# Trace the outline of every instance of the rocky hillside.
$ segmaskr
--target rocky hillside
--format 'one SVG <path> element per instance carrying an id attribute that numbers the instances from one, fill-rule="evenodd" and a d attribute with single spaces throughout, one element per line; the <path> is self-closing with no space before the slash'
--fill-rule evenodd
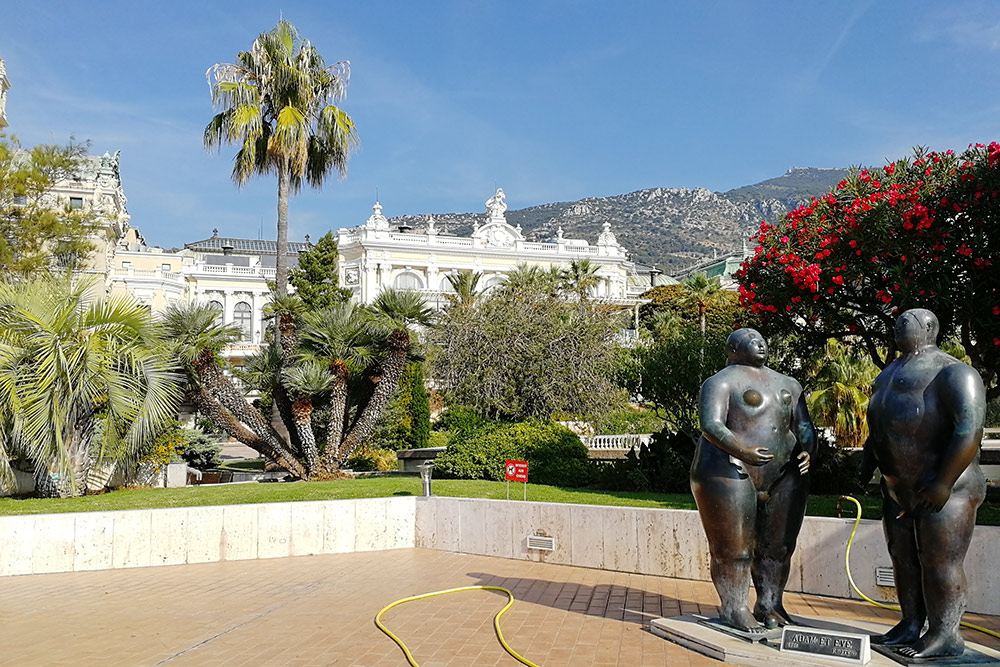
<path id="1" fill-rule="evenodd" d="M 773 220 L 802 203 L 829 190 L 846 175 L 847 170 L 836 169 L 793 168 L 783 176 L 718 194 L 703 188 L 653 188 L 611 197 L 587 198 L 574 202 L 561 202 L 507 211 L 507 221 L 514 225 L 521 225 L 526 236 L 535 241 L 552 239 L 560 226 L 567 238 L 583 238 L 594 243 L 604 221 L 610 222 L 619 242 L 631 251 L 636 261 L 654 265 L 669 273 L 714 255 L 728 253 L 740 248 L 742 239 L 764 219 Z M 459 235 L 469 235 L 474 221 L 485 222 L 486 214 L 453 214 L 434 214 L 438 227 Z M 393 218 L 393 225 L 406 224 L 419 229 L 426 225 L 426 214 Z"/>

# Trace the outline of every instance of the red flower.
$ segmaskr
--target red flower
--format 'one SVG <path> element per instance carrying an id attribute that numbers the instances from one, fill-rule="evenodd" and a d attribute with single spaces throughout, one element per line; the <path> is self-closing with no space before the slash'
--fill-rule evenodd
<path id="1" fill-rule="evenodd" d="M 838 285 L 842 285 L 844 284 L 844 280 L 843 276 L 839 275 L 837 275 L 832 278 L 832 282 Z"/>

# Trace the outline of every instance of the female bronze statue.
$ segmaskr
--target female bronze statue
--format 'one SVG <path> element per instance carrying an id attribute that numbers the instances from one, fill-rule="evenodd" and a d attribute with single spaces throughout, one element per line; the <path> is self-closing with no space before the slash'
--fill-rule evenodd
<path id="1" fill-rule="evenodd" d="M 762 631 L 758 621 L 771 628 L 791 622 L 781 600 L 788 577 L 791 557 L 804 515 L 807 496 L 810 456 L 815 446 L 815 434 L 799 382 L 764 366 L 769 349 L 766 342 L 756 330 L 746 328 L 735 331 L 727 340 L 728 366 L 705 381 L 701 388 L 700 415 L 702 433 L 691 468 L 691 486 L 710 546 L 712 579 L 721 600 L 721 620 L 731 627 L 748 632 Z M 748 590 L 751 577 L 758 597 L 752 614 L 748 607 Z"/>

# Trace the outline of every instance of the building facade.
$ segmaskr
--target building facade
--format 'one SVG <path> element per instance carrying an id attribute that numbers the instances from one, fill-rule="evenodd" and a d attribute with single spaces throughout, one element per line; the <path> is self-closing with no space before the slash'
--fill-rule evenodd
<path id="1" fill-rule="evenodd" d="M 589 260 L 600 280 L 592 296 L 607 302 L 636 305 L 636 268 L 606 222 L 595 246 L 585 240 L 564 238 L 560 228 L 553 242 L 540 243 L 527 241 L 520 228 L 510 225 L 505 218 L 506 204 L 503 190 L 499 189 L 486 203 L 488 217 L 484 225 L 475 225 L 470 237 L 460 237 L 446 234 L 437 229 L 433 217 L 429 218 L 425 229 L 419 232 L 392 228 L 379 203 L 374 204 L 372 216 L 360 227 L 339 230 L 338 239 L 340 284 L 352 292 L 357 303 L 370 303 L 386 288 L 412 289 L 424 293 L 430 302 L 439 307 L 446 303 L 446 295 L 453 291 L 449 277 L 465 272 L 481 273 L 479 288 L 486 291 L 502 283 L 505 275 L 520 266 L 534 266 L 547 271 L 551 268 L 567 268 L 572 261 Z"/>
<path id="2" fill-rule="evenodd" d="M 8 125 L 5 108 L 7 96 L 7 92 L 10 88 L 10 83 L 6 75 L 5 65 L 1 57 L 0 60 L 0 130 Z"/>

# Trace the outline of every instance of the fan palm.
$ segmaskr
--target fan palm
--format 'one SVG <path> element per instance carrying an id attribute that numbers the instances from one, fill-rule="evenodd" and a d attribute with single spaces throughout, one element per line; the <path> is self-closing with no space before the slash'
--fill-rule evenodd
<path id="1" fill-rule="evenodd" d="M 561 282 L 565 290 L 576 295 L 579 301 L 583 302 L 590 296 L 592 292 L 603 280 L 598 274 L 599 267 L 585 258 L 580 260 L 572 260 L 567 268 L 560 272 Z"/>
<path id="2" fill-rule="evenodd" d="M 346 457 L 342 455 L 341 446 L 348 414 L 348 380 L 375 364 L 378 331 L 373 327 L 371 314 L 347 302 L 328 309 L 307 313 L 303 316 L 300 355 L 305 361 L 322 363 L 329 371 L 330 415 L 322 467 L 328 471 L 335 470 Z"/>
<path id="3" fill-rule="evenodd" d="M 350 152 L 357 144 L 356 127 L 350 116 L 335 105 L 346 93 L 350 71 L 349 61 L 344 61 L 328 66 L 308 40 L 301 40 L 296 29 L 290 22 L 280 21 L 274 29 L 257 37 L 250 50 L 237 53 L 235 64 L 217 63 L 206 71 L 214 106 L 218 111 L 204 130 L 204 144 L 210 150 L 218 149 L 223 143 L 240 145 L 231 176 L 240 187 L 256 174 L 276 174 L 278 179 L 276 289 L 279 295 L 287 294 L 288 202 L 290 194 L 297 192 L 304 181 L 319 188 L 332 170 L 345 175 Z"/>
<path id="4" fill-rule="evenodd" d="M 162 348 L 159 330 L 146 310 L 132 298 L 114 298 L 86 303 L 87 284 L 72 286 L 52 279 L 38 279 L 14 285 L 0 284 L 0 487 L 11 480 L 10 458 L 23 457 L 34 465 L 36 487 L 41 495 L 79 495 L 84 493 L 93 454 L 120 462 L 134 462 L 156 433 L 174 417 L 182 380 Z"/>
<path id="5" fill-rule="evenodd" d="M 687 278 L 681 285 L 680 302 L 686 307 L 697 307 L 700 327 L 703 338 L 706 332 L 706 314 L 708 309 L 722 302 L 725 298 L 725 293 L 722 289 L 719 277 L 708 278 L 704 273 L 698 273 Z"/>
<path id="6" fill-rule="evenodd" d="M 389 400 L 398 386 L 407 362 L 413 354 L 416 335 L 415 328 L 431 325 L 433 318 L 433 310 L 429 308 L 423 296 L 416 292 L 407 290 L 385 289 L 371 306 L 373 331 L 379 332 L 382 341 L 378 375 L 371 376 L 374 387 L 369 396 L 356 408 L 354 421 L 346 431 L 339 449 L 341 460 L 346 460 L 357 446 L 370 437 Z"/>
<path id="7" fill-rule="evenodd" d="M 189 379 L 188 395 L 199 410 L 235 438 L 273 460 L 288 471 L 300 477 L 307 477 L 307 471 L 293 455 L 285 442 L 268 421 L 264 419 L 256 409 L 247 402 L 242 393 L 223 371 L 219 353 L 228 343 L 238 339 L 240 331 L 235 326 L 217 324 L 217 311 L 210 306 L 187 303 L 171 306 L 164 314 L 164 326 L 174 355 L 183 363 Z"/>
<path id="8" fill-rule="evenodd" d="M 810 394 L 807 400 L 810 414 L 817 425 L 830 428 L 838 445 L 851 448 L 862 447 L 868 436 L 866 414 L 871 392 L 871 385 L 878 374 L 878 369 L 866 355 L 859 355 L 849 348 L 832 339 L 827 344 L 814 381 L 820 388 Z"/>
<path id="9" fill-rule="evenodd" d="M 456 274 L 449 274 L 446 278 L 455 293 L 446 295 L 449 300 L 456 306 L 464 306 L 473 304 L 479 295 L 477 292 L 478 283 L 482 278 L 482 272 L 461 272 Z"/>

